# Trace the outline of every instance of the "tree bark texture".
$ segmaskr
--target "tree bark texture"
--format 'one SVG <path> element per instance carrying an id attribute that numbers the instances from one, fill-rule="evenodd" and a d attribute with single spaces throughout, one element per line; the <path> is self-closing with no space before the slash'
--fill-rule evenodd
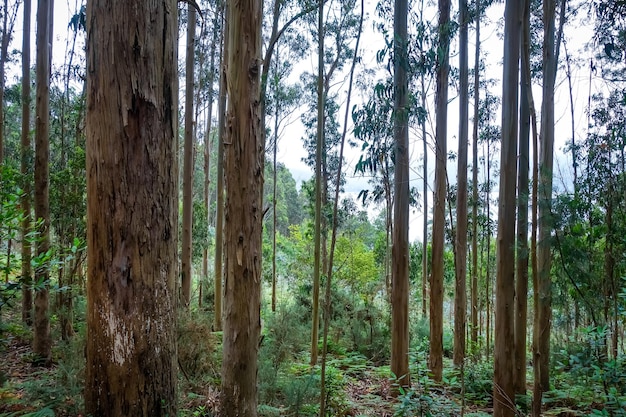
<path id="1" fill-rule="evenodd" d="M 520 112 L 518 174 L 518 193 L 517 236 L 516 282 L 515 329 L 515 391 L 519 394 L 526 394 L 526 349 L 527 327 L 528 281 L 529 252 L 528 241 L 528 214 L 529 192 L 529 172 L 530 102 L 529 98 L 530 80 L 522 76 L 520 84 Z M 529 71 L 530 26 L 529 22 L 530 12 L 530 0 L 523 0 L 521 55 L 522 75 Z"/>
<path id="2" fill-rule="evenodd" d="M 465 335 L 467 299 L 466 289 L 467 271 L 467 243 L 468 209 L 467 175 L 468 145 L 469 90 L 468 85 L 469 80 L 468 59 L 468 15 L 467 0 L 460 0 L 460 13 L 459 17 L 460 23 L 459 55 L 460 67 L 460 94 L 458 159 L 457 190 L 457 224 L 455 238 L 456 251 L 455 274 L 454 330 L 454 345 L 453 360 L 455 366 L 460 366 L 464 363 L 466 339 Z"/>
<path id="3" fill-rule="evenodd" d="M 409 163 L 408 114 L 408 79 L 406 70 L 408 65 L 408 47 L 407 24 L 408 4 L 407 0 L 395 0 L 394 11 L 394 87 L 395 97 L 394 128 L 395 156 L 394 203 L 392 257 L 392 292 L 391 296 L 392 304 L 391 371 L 398 380 L 398 385 L 406 387 L 410 385 L 409 366 L 409 313 L 408 308 L 409 286 Z"/>
<path id="4" fill-rule="evenodd" d="M 552 218 L 551 213 L 552 201 L 554 134 L 555 117 L 554 112 L 554 93 L 557 65 L 557 61 L 555 45 L 555 26 L 556 0 L 544 0 L 543 5 L 544 38 L 543 43 L 543 97 L 541 115 L 541 127 L 539 157 L 538 214 L 537 267 L 537 314 L 534 331 L 534 355 L 533 416 L 539 416 L 541 412 L 542 395 L 549 389 L 549 364 L 551 320 L 551 300 L 552 294 L 550 273 L 552 260 L 551 249 Z"/>
<path id="5" fill-rule="evenodd" d="M 480 17 L 482 12 L 480 6 L 480 0 L 476 0 L 476 8 L 477 12 L 476 17 L 475 41 L 474 94 L 474 113 L 472 147 L 472 234 L 472 261 L 471 284 L 471 334 L 472 350 L 477 352 L 478 339 L 479 317 L 478 294 L 478 201 L 479 197 L 478 188 L 478 134 L 480 102 L 479 103 L 480 83 L 479 85 L 480 75 L 479 67 L 480 59 Z"/>
<path id="6" fill-rule="evenodd" d="M 31 102 L 30 95 L 31 88 L 30 83 L 30 38 L 31 0 L 24 0 L 23 38 L 22 49 L 22 114 L 21 137 L 21 173 L 25 179 L 23 183 L 23 193 L 21 199 L 21 204 L 24 216 L 22 223 L 22 268 L 21 272 L 22 278 L 22 321 L 30 326 L 32 322 L 33 295 L 32 290 L 32 270 L 31 265 L 32 249 L 30 241 L 27 237 L 31 230 L 31 198 L 32 186 L 28 178 L 31 171 L 32 161 L 32 155 L 30 129 L 30 106 Z"/>
<path id="7" fill-rule="evenodd" d="M 49 109 L 51 38 L 49 29 L 51 24 L 51 2 L 47 0 L 38 0 L 37 17 L 36 50 L 36 80 L 37 84 L 36 101 L 35 146 L 35 165 L 34 170 L 35 190 L 34 203 L 35 217 L 39 222 L 36 255 L 40 256 L 47 253 L 50 246 L 49 235 L 50 221 L 49 198 L 49 137 L 50 113 Z M 39 265 L 35 271 L 35 280 L 38 284 L 39 289 L 35 292 L 34 303 L 34 332 L 33 349 L 37 357 L 37 361 L 43 364 L 49 364 L 51 360 L 51 342 L 49 312 L 49 264 Z"/>
<path id="8" fill-rule="evenodd" d="M 494 417 L 513 417 L 515 413 L 515 392 L 514 379 L 515 375 L 514 314 L 515 278 L 515 239 L 518 121 L 518 98 L 521 10 L 520 3 L 516 0 L 507 0 L 505 6 L 504 57 L 502 107 L 502 133 L 498 220 L 496 292 L 494 366 Z"/>
<path id="9" fill-rule="evenodd" d="M 224 274 L 223 270 L 224 262 L 224 218 L 225 204 L 224 185 L 225 181 L 224 174 L 224 144 L 226 140 L 226 134 L 225 123 L 227 90 L 226 83 L 226 60 L 228 55 L 229 31 L 229 25 L 226 15 L 228 7 L 225 6 L 222 10 L 224 23 L 222 34 L 223 40 L 220 62 L 220 77 L 218 111 L 218 152 L 216 168 L 217 174 L 216 183 L 216 227 L 214 283 L 215 292 L 214 321 L 214 330 L 218 331 L 222 330 L 223 296 L 223 284 Z"/>
<path id="10" fill-rule="evenodd" d="M 226 274 L 224 291 L 222 385 L 221 401 L 222 415 L 226 417 L 257 417 L 257 358 L 260 334 L 260 308 L 263 206 L 262 201 L 264 161 L 264 146 L 260 129 L 260 85 L 262 4 L 260 0 L 245 0 L 231 3 L 228 8 L 229 40 L 229 52 L 226 56 L 227 68 L 228 110 L 226 127 L 227 137 L 225 144 L 225 178 L 226 194 L 225 217 L 225 266 Z"/>
<path id="11" fill-rule="evenodd" d="M 91 416 L 176 416 L 176 340 L 175 334 L 177 271 L 178 201 L 176 146 L 177 77 L 176 62 L 177 6 L 174 0 L 158 2 L 129 2 L 122 0 L 92 0 L 87 6 L 87 206 L 88 286 L 85 408 Z"/>
<path id="12" fill-rule="evenodd" d="M 317 108 L 317 133 L 315 171 L 315 196 L 314 253 L 314 261 L 312 307 L 311 355 L 310 365 L 314 366 L 317 362 L 318 357 L 319 307 L 320 279 L 322 269 L 323 271 L 322 258 L 322 251 L 325 255 L 325 246 L 322 242 L 322 214 L 323 186 L 324 177 L 322 171 L 324 148 L 324 105 L 325 101 L 324 92 L 324 35 L 323 12 L 323 0 L 319 0 L 318 23 L 318 67 L 317 92 L 318 98 Z"/>
<path id="13" fill-rule="evenodd" d="M 185 112 L 183 168 L 183 203 L 181 268 L 182 302 L 184 306 L 188 308 L 191 298 L 192 276 L 192 234 L 193 192 L 194 138 L 194 115 L 193 111 L 194 89 L 194 78 L 196 11 L 192 4 L 188 4 L 187 13 L 188 17 L 187 28 L 186 61 Z"/>
<path id="14" fill-rule="evenodd" d="M 446 190 L 447 130 L 448 82 L 449 70 L 450 18 L 450 0 L 438 0 L 439 18 L 438 27 L 440 44 L 438 50 L 436 78 L 436 101 L 435 176 L 433 230 L 430 308 L 430 342 L 429 365 L 435 381 L 441 381 L 443 369 L 443 317 L 444 239 Z"/>

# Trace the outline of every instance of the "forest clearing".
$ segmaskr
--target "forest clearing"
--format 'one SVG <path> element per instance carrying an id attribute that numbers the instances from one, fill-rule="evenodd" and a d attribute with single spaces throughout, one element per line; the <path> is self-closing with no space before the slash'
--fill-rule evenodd
<path id="1" fill-rule="evenodd" d="M 218 416 L 222 417 L 319 416 L 626 416 L 626 25 L 626 3 L 621 0 L 390 1 L 340 0 L 164 0 L 160 1 L 92 0 L 57 5 L 51 0 L 3 0 L 0 4 L 0 396 L 0 416 Z"/>

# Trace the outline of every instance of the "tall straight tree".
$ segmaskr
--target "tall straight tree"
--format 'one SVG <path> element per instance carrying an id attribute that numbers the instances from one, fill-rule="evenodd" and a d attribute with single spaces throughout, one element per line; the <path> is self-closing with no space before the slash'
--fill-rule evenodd
<path id="1" fill-rule="evenodd" d="M 455 263 L 455 273 L 454 334 L 454 350 L 453 359 L 455 366 L 460 366 L 464 363 L 466 342 L 465 338 L 467 298 L 466 291 L 467 263 L 468 194 L 467 190 L 468 140 L 469 90 L 468 85 L 469 81 L 468 60 L 468 11 L 467 0 L 459 0 L 459 16 L 460 22 L 459 45 L 460 88 L 459 95 L 459 133 L 458 156 L 457 193 L 457 215 Z"/>
<path id="2" fill-rule="evenodd" d="M 420 123 L 422 136 L 423 154 L 423 211 L 422 266 L 422 317 L 427 318 L 427 292 L 428 270 L 428 193 L 428 144 L 426 130 L 426 118 L 421 118 Z M 426 100 L 427 96 L 425 78 L 425 71 L 421 71 L 420 75 L 421 93 L 421 104 L 422 108 L 426 108 Z M 424 0 L 420 0 L 420 26 L 424 27 Z M 420 44 L 420 56 L 425 53 L 423 40 Z"/>
<path id="3" fill-rule="evenodd" d="M 213 27 L 211 41 L 209 51 L 210 62 L 208 71 L 209 73 L 207 82 L 208 86 L 208 98 L 206 132 L 204 140 L 203 155 L 204 179 L 203 184 L 204 202 L 207 218 L 207 224 L 211 224 L 210 205 L 210 176 L 211 152 L 213 148 L 211 139 L 213 118 L 214 91 L 215 69 L 215 58 L 217 46 L 222 44 L 221 33 L 222 20 L 221 3 L 220 6 L 215 8 L 214 15 L 212 23 Z M 209 251 L 208 242 L 203 251 L 202 272 L 203 280 L 208 281 L 208 273 Z M 199 304 L 203 301 L 200 293 L 200 297 Z M 215 321 L 214 322 L 214 328 L 217 327 Z M 220 311 L 220 321 L 221 319 L 221 309 Z M 220 330 L 221 328 L 221 320 L 220 322 Z"/>
<path id="4" fill-rule="evenodd" d="M 542 90 L 543 96 L 541 113 L 539 161 L 539 181 L 537 193 L 538 203 L 537 277 L 537 290 L 535 326 L 533 332 L 533 344 L 535 350 L 533 354 L 534 372 L 533 395 L 533 416 L 539 416 L 541 412 L 542 394 L 549 389 L 549 370 L 551 315 L 551 300 L 552 294 L 550 273 L 552 259 L 551 255 L 552 209 L 553 162 L 554 142 L 554 94 L 560 38 L 555 43 L 555 32 L 556 0 L 543 0 L 543 25 L 544 29 L 543 50 L 543 86 Z M 565 0 L 561 2 L 562 11 L 565 6 Z M 563 24 L 563 13 L 561 13 L 561 29 Z"/>
<path id="5" fill-rule="evenodd" d="M 31 264 L 32 250 L 30 242 L 27 237 L 31 229 L 31 194 L 32 188 L 29 177 L 31 170 L 31 158 L 30 113 L 30 106 L 31 102 L 30 95 L 31 88 L 30 83 L 30 40 L 31 0 L 24 0 L 24 8 L 22 50 L 22 97 L 21 154 L 21 173 L 24 179 L 21 204 L 24 215 L 22 223 L 22 306 L 22 320 L 29 326 L 32 322 L 32 309 L 33 305 L 32 294 L 32 271 Z"/>
<path id="6" fill-rule="evenodd" d="M 478 303 L 478 201 L 479 197 L 478 188 L 478 135 L 480 103 L 479 99 L 480 79 L 479 62 L 480 64 L 480 25 L 481 7 L 480 0 L 476 0 L 475 52 L 474 81 L 474 113 L 472 141 L 472 244 L 471 297 L 471 337 L 472 349 L 476 349 L 478 342 L 478 312 L 479 308 Z"/>
<path id="7" fill-rule="evenodd" d="M 318 50 L 317 107 L 317 134 L 315 168 L 315 210 L 314 253 L 313 292 L 311 345 L 311 358 L 310 363 L 313 367 L 317 362 L 318 356 L 319 320 L 319 300 L 320 286 L 322 247 L 322 204 L 323 194 L 322 161 L 324 146 L 324 106 L 325 102 L 324 91 L 324 31 L 323 10 L 324 0 L 319 0 L 318 23 Z"/>
<path id="8" fill-rule="evenodd" d="M 438 0 L 439 16 L 438 24 L 439 42 L 436 73 L 436 117 L 435 152 L 436 165 L 435 170 L 434 209 L 433 223 L 430 309 L 430 342 L 429 365 L 435 381 L 441 381 L 443 369 L 443 313 L 444 241 L 446 187 L 447 135 L 447 117 L 449 62 L 450 28 L 450 0 Z"/>
<path id="9" fill-rule="evenodd" d="M 515 349 L 514 340 L 515 238 L 517 165 L 519 57 L 520 53 L 521 5 L 517 0 L 507 0 L 505 6 L 504 51 L 503 72 L 501 164 L 499 194 L 496 281 L 495 337 L 494 360 L 494 417 L 511 417 L 515 415 L 514 358 Z"/>
<path id="10" fill-rule="evenodd" d="M 50 86 L 51 31 L 52 21 L 52 1 L 46 0 L 38 0 L 37 17 L 36 50 L 36 113 L 35 136 L 35 161 L 34 174 L 35 190 L 34 203 L 35 217 L 39 223 L 38 231 L 39 235 L 36 247 L 36 255 L 44 258 L 50 247 L 49 232 L 50 220 L 49 197 L 49 147 L 50 113 L 49 108 Z M 40 363 L 48 365 L 51 360 L 51 342 L 49 312 L 49 293 L 48 289 L 49 271 L 47 265 L 39 265 L 35 272 L 35 281 L 40 284 L 35 294 L 34 305 L 35 309 L 34 320 L 34 332 L 33 349 Z"/>
<path id="11" fill-rule="evenodd" d="M 228 9 L 228 34 L 229 52 L 226 56 L 227 61 L 228 113 L 227 138 L 225 150 L 225 178 L 226 194 L 225 217 L 225 275 L 223 321 L 224 327 L 221 396 L 222 415 L 226 417 L 257 417 L 257 392 L 258 352 L 261 326 L 260 317 L 262 236 L 263 209 L 262 204 L 264 158 L 264 145 L 261 134 L 260 93 L 262 0 L 244 0 L 239 2 L 230 2 Z"/>
<path id="12" fill-rule="evenodd" d="M 520 82 L 520 113 L 518 173 L 518 195 L 517 234 L 516 285 L 515 340 L 515 386 L 516 394 L 526 394 L 526 338 L 527 334 L 528 274 L 529 258 L 528 235 L 529 172 L 530 105 L 529 95 L 530 85 L 530 77 L 526 77 L 526 73 L 530 74 L 529 60 L 530 52 L 530 0 L 524 0 L 522 16 L 521 66 L 523 75 Z"/>
<path id="13" fill-rule="evenodd" d="M 177 76 L 175 56 L 177 43 L 176 1 L 146 2 L 130 2 L 123 0 L 90 0 L 87 7 L 87 116 L 86 123 L 87 145 L 87 207 L 88 285 L 85 407 L 88 414 L 95 416 L 121 415 L 130 416 L 176 416 L 176 340 L 175 336 L 178 220 L 176 142 Z"/>
<path id="14" fill-rule="evenodd" d="M 221 7 L 223 25 L 223 29 L 222 33 L 223 43 L 221 51 L 220 66 L 220 76 L 218 110 L 218 151 L 216 168 L 217 174 L 216 183 L 216 224 L 214 284 L 215 294 L 214 319 L 214 329 L 217 331 L 222 330 L 222 323 L 223 277 L 224 255 L 223 257 L 224 241 L 224 213 L 225 209 L 224 204 L 224 145 L 226 133 L 225 125 L 227 96 L 226 77 L 226 61 L 229 49 L 229 22 L 225 17 L 228 6 Z"/>
<path id="15" fill-rule="evenodd" d="M 407 75 L 408 57 L 408 43 L 407 24 L 408 0 L 395 0 L 394 9 L 394 92 L 395 96 L 394 111 L 394 149 L 395 159 L 393 236 L 392 251 L 392 288 L 391 297 L 392 317 L 391 370 L 397 379 L 400 386 L 410 386 L 408 351 L 409 347 L 409 321 L 408 306 L 409 284 L 409 157 L 408 134 L 408 79 Z"/>
<path id="16" fill-rule="evenodd" d="M 184 128 L 183 180 L 183 202 L 181 272 L 182 302 L 186 308 L 190 305 L 191 294 L 192 270 L 192 224 L 193 202 L 194 128 L 194 114 L 193 110 L 194 90 L 195 37 L 196 25 L 196 11 L 194 6 L 189 2 L 187 14 L 188 18 L 187 27 L 186 63 L 185 109 Z"/>

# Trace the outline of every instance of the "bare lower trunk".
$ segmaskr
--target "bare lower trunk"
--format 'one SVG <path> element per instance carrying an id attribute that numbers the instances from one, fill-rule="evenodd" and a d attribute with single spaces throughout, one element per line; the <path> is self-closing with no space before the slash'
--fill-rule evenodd
<path id="1" fill-rule="evenodd" d="M 137 416 L 176 416 L 176 340 L 175 336 L 178 220 L 176 141 L 177 78 L 176 71 L 176 2 L 172 0 L 160 2 L 117 2 L 112 6 L 109 0 L 94 0 L 88 3 L 87 18 L 87 203 L 88 288 L 85 407 L 88 414 L 96 417 L 114 415 Z"/>
<path id="2" fill-rule="evenodd" d="M 435 381 L 441 381 L 443 368 L 443 315 L 444 241 L 445 213 L 446 187 L 447 136 L 447 115 L 449 60 L 449 49 L 450 35 L 449 31 L 450 11 L 450 0 L 439 0 L 439 18 L 438 29 L 440 36 L 440 42 L 437 65 L 436 112 L 436 137 L 435 150 L 436 158 L 432 253 L 430 311 L 430 342 L 429 365 Z"/>
<path id="3" fill-rule="evenodd" d="M 25 179 L 23 185 L 23 193 L 21 199 L 21 204 L 24 215 L 22 227 L 22 321 L 28 325 L 32 325 L 32 309 L 33 305 L 32 292 L 32 277 L 31 258 L 32 250 L 30 240 L 28 236 L 31 230 L 31 196 L 32 186 L 28 178 L 31 167 L 31 153 L 32 155 L 30 131 L 30 42 L 31 0 L 24 0 L 24 7 L 22 57 L 22 109 L 21 142 L 21 173 Z"/>
<path id="4" fill-rule="evenodd" d="M 225 181 L 226 189 L 225 222 L 225 258 L 224 317 L 221 407 L 222 415 L 226 417 L 257 417 L 257 357 L 260 339 L 260 317 L 262 230 L 263 211 L 262 202 L 264 155 L 264 145 L 260 129 L 260 92 L 261 0 L 245 0 L 230 4 L 228 11 L 229 43 L 234 49 L 226 55 L 227 59 L 229 103 L 227 133 L 228 140 L 225 150 Z"/>
<path id="5" fill-rule="evenodd" d="M 35 217 L 40 223 L 36 252 L 37 256 L 43 256 L 49 250 L 49 229 L 50 225 L 49 198 L 49 105 L 51 40 L 50 31 L 52 15 L 52 1 L 39 0 L 37 14 L 37 51 L 36 74 L 37 82 L 35 148 L 35 196 L 34 201 Z M 38 357 L 38 361 L 43 364 L 49 364 L 51 360 L 51 343 L 49 313 L 49 264 L 39 265 L 35 271 L 35 281 L 38 285 L 38 289 L 35 293 L 34 306 L 35 305 L 33 350 Z"/>

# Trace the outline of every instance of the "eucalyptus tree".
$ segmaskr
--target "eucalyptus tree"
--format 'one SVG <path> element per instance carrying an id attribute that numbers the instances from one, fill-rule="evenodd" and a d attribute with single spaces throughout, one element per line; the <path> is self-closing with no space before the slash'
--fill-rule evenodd
<path id="1" fill-rule="evenodd" d="M 193 172 L 194 150 L 194 90 L 195 70 L 194 66 L 196 37 L 196 9 L 190 2 L 187 8 L 187 29 L 185 67 L 185 99 L 184 132 L 183 173 L 182 231 L 181 276 L 181 300 L 184 307 L 188 307 L 191 299 L 192 273 L 192 225 L 193 203 Z"/>
<path id="2" fill-rule="evenodd" d="M 518 125 L 518 101 L 519 65 L 522 9 L 518 0 L 507 0 L 505 7 L 504 52 L 502 107 L 502 127 L 501 160 L 498 217 L 496 296 L 494 366 L 494 416 L 515 416 L 515 348 L 514 337 L 515 239 L 517 165 Z"/>
<path id="3" fill-rule="evenodd" d="M 443 257 L 444 251 L 444 239 L 446 192 L 447 130 L 448 81 L 449 71 L 449 51 L 451 34 L 450 17 L 450 0 L 438 0 L 439 15 L 438 20 L 438 27 L 439 43 L 437 51 L 436 72 L 436 120 L 435 153 L 436 164 L 435 171 L 434 202 L 434 211 L 433 220 L 430 301 L 430 340 L 429 367 L 436 382 L 441 381 L 443 369 L 443 289 L 444 267 Z"/>
<path id="4" fill-rule="evenodd" d="M 37 85 L 36 98 L 35 153 L 34 180 L 35 184 L 34 195 L 34 212 L 38 225 L 38 239 L 35 252 L 37 257 L 43 261 L 35 271 L 35 282 L 39 284 L 35 292 L 34 303 L 34 329 L 33 350 L 38 357 L 37 361 L 43 364 L 49 364 L 51 360 L 51 343 L 49 309 L 49 270 L 48 265 L 50 245 L 49 165 L 50 151 L 49 145 L 50 127 L 50 69 L 52 18 L 53 2 L 46 0 L 38 0 L 37 13 L 36 56 L 36 81 Z"/>
<path id="5" fill-rule="evenodd" d="M 539 160 L 538 208 L 537 273 L 537 293 L 536 303 L 537 313 L 534 323 L 533 346 L 534 381 L 533 386 L 533 416 L 539 416 L 541 412 L 542 394 L 549 390 L 549 371 L 551 316 L 551 300 L 552 296 L 551 283 L 552 248 L 551 239 L 553 224 L 552 214 L 553 164 L 555 129 L 554 94 L 558 64 L 558 54 L 564 21 L 564 16 L 566 1 L 562 0 L 560 4 L 561 11 L 558 37 L 555 33 L 557 0 L 544 0 L 543 5 L 543 62 L 542 73 L 543 77 L 541 117 L 541 138 Z"/>
<path id="6" fill-rule="evenodd" d="M 409 222 L 409 132 L 408 127 L 409 107 L 408 78 L 407 74 L 408 60 L 408 24 L 407 20 L 408 8 L 408 0 L 395 0 L 394 7 L 394 117 L 393 121 L 394 131 L 394 188 L 392 262 L 392 288 L 391 297 L 392 317 L 391 370 L 397 379 L 400 386 L 405 387 L 410 386 L 409 365 L 409 313 L 408 309 L 409 285 L 409 240 L 408 236 Z"/>
<path id="7" fill-rule="evenodd" d="M 176 142 L 177 79 L 175 55 L 177 38 L 176 1 L 130 3 L 125 1 L 91 0 L 87 9 L 87 119 L 88 276 L 87 327 L 85 402 L 86 412 L 91 415 L 163 416 L 176 414 L 176 340 L 175 336 L 178 216 Z"/>
<path id="8" fill-rule="evenodd" d="M 32 294 L 32 270 L 31 266 L 32 250 L 31 242 L 27 238 L 31 230 L 31 197 L 32 185 L 30 179 L 32 156 L 30 128 L 31 124 L 30 108 L 31 102 L 30 94 L 31 90 L 30 81 L 30 49 L 31 39 L 30 34 L 31 0 L 24 0 L 22 51 L 22 97 L 21 152 L 21 174 L 25 180 L 22 186 L 23 192 L 21 199 L 21 204 L 24 215 L 22 223 L 22 268 L 21 272 L 22 280 L 22 321 L 28 325 L 32 324 L 32 309 L 33 305 Z"/>
<path id="9" fill-rule="evenodd" d="M 348 128 L 348 118 L 351 110 L 350 106 L 356 65 L 359 59 L 359 48 L 362 32 L 363 34 L 363 23 L 365 16 L 365 5 L 364 0 L 360 1 L 360 15 L 352 59 L 352 63 L 350 68 L 347 94 L 343 125 L 339 147 L 339 164 L 335 180 L 335 192 L 333 201 L 331 235 L 331 243 L 326 284 L 324 306 L 324 317 L 321 374 L 320 417 L 326 416 L 327 392 L 326 376 L 328 345 L 328 336 L 331 318 L 331 305 L 333 269 L 339 222 L 339 210 L 340 192 L 342 180 L 343 158 Z M 408 325 L 407 327 L 406 337 L 408 341 Z"/>
<path id="10" fill-rule="evenodd" d="M 476 0 L 475 36 L 474 75 L 474 82 L 473 84 L 474 94 L 472 144 L 472 238 L 471 249 L 472 257 L 471 280 L 471 295 L 470 310 L 471 324 L 470 335 L 473 352 L 478 344 L 478 330 L 479 326 L 478 321 L 479 314 L 478 297 L 478 207 L 479 203 L 478 184 L 478 143 L 480 98 L 480 73 L 479 69 L 480 59 L 480 51 L 481 41 L 480 36 L 481 4 L 480 0 Z"/>
<path id="11" fill-rule="evenodd" d="M 517 190 L 517 223 L 516 266 L 515 345 L 515 391 L 519 394 L 526 394 L 526 339 L 527 333 L 528 277 L 529 258 L 528 235 L 529 172 L 530 105 L 529 94 L 530 86 L 530 77 L 526 78 L 525 74 L 530 74 L 530 0 L 524 0 L 522 4 L 522 32 L 520 66 L 521 64 L 519 126 L 519 148 Z"/>
<path id="12" fill-rule="evenodd" d="M 371 203 L 377 204 L 384 203 L 384 213 L 386 221 L 386 254 L 384 264 L 385 287 L 388 296 L 391 292 L 391 238 L 393 231 L 392 211 L 394 195 L 393 191 L 395 170 L 393 131 L 394 119 L 394 87 L 390 72 L 386 77 L 376 80 L 373 89 L 367 81 L 363 82 L 368 99 L 364 104 L 355 107 L 352 115 L 355 141 L 350 145 L 361 148 L 361 154 L 355 168 L 355 172 L 370 176 L 368 183 L 370 187 L 360 191 L 359 197 L 365 205 Z M 422 12 L 408 14 L 408 24 L 412 30 L 407 30 L 407 56 L 403 65 L 407 71 L 408 93 L 407 122 L 410 128 L 423 126 L 424 143 L 427 144 L 425 129 L 426 121 L 426 101 L 427 89 L 425 78 L 433 75 L 435 56 L 433 28 L 422 17 Z M 378 19 L 375 27 L 384 37 L 386 47 L 377 52 L 377 64 L 391 69 L 393 53 L 391 47 L 393 43 L 388 22 L 392 21 L 392 12 L 391 8 L 380 5 L 377 9 Z M 419 207 L 417 187 L 409 187 L 409 201 L 411 206 Z M 425 203 L 421 210 L 426 211 L 427 203 L 427 185 L 424 190 Z M 420 91 L 421 102 L 413 91 Z"/>
<path id="13" fill-rule="evenodd" d="M 207 69 L 203 71 L 201 66 L 198 74 L 201 91 L 206 91 L 207 110 L 206 108 L 206 125 L 203 144 L 203 200 L 207 226 L 211 225 L 211 220 L 217 216 L 211 216 L 211 164 L 215 135 L 213 129 L 213 108 L 216 101 L 215 82 L 217 69 L 216 60 L 217 50 L 222 44 L 223 38 L 222 34 L 223 20 L 223 2 L 218 2 L 214 7 L 211 24 L 203 24 L 199 44 L 199 52 L 203 57 L 201 62 L 206 62 L 208 57 L 209 64 Z M 209 282 L 209 241 L 202 242 L 202 281 Z M 202 285 L 200 285 L 199 303 L 202 303 Z M 218 321 L 214 319 L 214 326 L 216 327 Z M 208 16 L 208 8 L 204 13 Z M 221 308 L 219 317 L 221 323 Z M 221 273 L 219 279 L 221 284 Z"/>
<path id="14" fill-rule="evenodd" d="M 273 120 L 271 130 L 265 129 L 271 132 L 270 143 L 266 143 L 266 150 L 271 144 L 273 165 L 272 176 L 272 192 L 270 198 L 272 206 L 272 225 L 268 228 L 272 234 L 272 285 L 271 306 L 272 312 L 276 311 L 276 288 L 277 282 L 276 259 L 276 248 L 278 225 L 278 148 L 279 139 L 283 136 L 285 127 L 293 122 L 293 115 L 300 103 L 301 98 L 300 94 L 301 86 L 297 84 L 288 84 L 287 79 L 293 69 L 294 63 L 301 58 L 307 46 L 304 38 L 300 35 L 291 30 L 285 30 L 281 39 L 277 40 L 274 45 L 273 58 L 270 63 L 272 67 L 266 76 L 270 77 L 265 80 L 266 85 L 265 112 L 264 119 L 271 115 Z"/>
<path id="15" fill-rule="evenodd" d="M 468 220 L 467 207 L 468 194 L 467 190 L 468 140 L 469 91 L 468 85 L 469 81 L 468 58 L 468 23 L 469 17 L 467 1 L 461 0 L 459 7 L 459 50 L 460 83 L 459 88 L 459 129 L 457 191 L 457 211 L 455 241 L 456 248 L 455 253 L 455 291 L 454 314 L 455 337 L 454 344 L 454 363 L 457 367 L 464 363 L 466 342 L 465 338 L 467 297 L 466 291 L 467 269 L 467 232 Z"/>
<path id="16" fill-rule="evenodd" d="M 330 4 L 331 12 L 327 21 L 323 17 L 323 1 L 319 2 L 318 20 L 312 31 L 318 35 L 318 76 L 304 73 L 301 78 L 308 96 L 311 111 L 303 113 L 302 120 L 307 132 L 304 141 L 308 154 L 304 161 L 309 165 L 315 167 L 316 188 L 315 203 L 315 254 L 313 280 L 313 300 L 311 350 L 311 364 L 317 363 L 319 327 L 319 290 L 320 276 L 328 273 L 327 240 L 328 216 L 323 214 L 327 209 L 328 196 L 333 190 L 329 180 L 336 175 L 340 163 L 337 148 L 341 138 L 337 116 L 339 109 L 336 99 L 338 92 L 331 89 L 338 73 L 343 70 L 347 58 L 354 54 L 349 42 L 357 35 L 359 19 L 354 10 L 355 0 L 344 0 Z M 331 43 L 324 45 L 325 38 L 333 39 Z M 314 125 L 316 130 L 314 135 L 313 130 Z M 309 21 L 310 26 L 314 23 Z"/>
<path id="17" fill-rule="evenodd" d="M 228 8 L 225 3 L 220 9 L 221 19 L 223 23 L 221 35 L 223 41 L 221 46 L 220 55 L 220 71 L 218 97 L 218 135 L 216 177 L 216 203 L 215 226 L 216 234 L 215 238 L 214 273 L 214 291 L 215 295 L 214 312 L 214 328 L 218 331 L 222 329 L 222 315 L 223 283 L 224 275 L 223 271 L 224 261 L 224 216 L 225 206 L 224 202 L 225 198 L 224 191 L 224 150 L 226 138 L 226 125 L 227 85 L 227 63 L 230 46 L 229 25 L 228 12 Z"/>
<path id="18" fill-rule="evenodd" d="M 260 318 L 261 285 L 262 229 L 263 212 L 262 201 L 263 186 L 264 146 L 261 130 L 260 80 L 261 70 L 260 51 L 261 39 L 261 23 L 258 18 L 262 11 L 262 2 L 258 0 L 246 0 L 241 2 L 228 4 L 228 34 L 230 51 L 227 55 L 228 115 L 229 124 L 225 150 L 225 179 L 226 193 L 224 238 L 225 242 L 225 279 L 224 290 L 222 374 L 221 383 L 221 413 L 226 417 L 256 417 L 258 400 L 257 391 L 258 355 L 261 325 Z"/>

